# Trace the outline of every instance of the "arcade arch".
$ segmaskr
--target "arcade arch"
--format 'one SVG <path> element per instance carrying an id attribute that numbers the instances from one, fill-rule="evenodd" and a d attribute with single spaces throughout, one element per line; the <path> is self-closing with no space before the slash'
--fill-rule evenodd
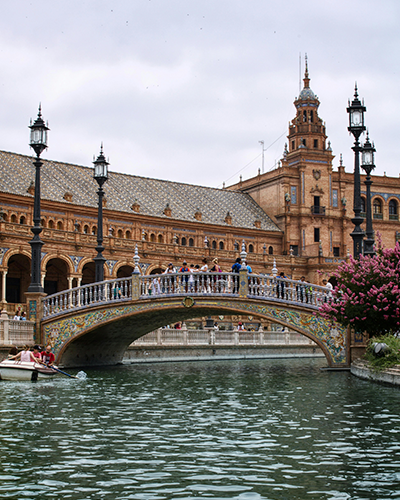
<path id="1" fill-rule="evenodd" d="M 7 302 L 12 303 L 25 302 L 24 294 L 27 290 L 30 284 L 31 262 L 30 258 L 22 254 L 15 254 L 10 256 L 7 263 L 8 267 L 6 278 L 6 291 L 5 298 Z"/>

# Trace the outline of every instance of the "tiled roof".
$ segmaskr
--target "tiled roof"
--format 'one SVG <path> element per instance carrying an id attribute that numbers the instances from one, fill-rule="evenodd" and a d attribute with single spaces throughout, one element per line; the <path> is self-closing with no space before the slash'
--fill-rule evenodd
<path id="1" fill-rule="evenodd" d="M 278 227 L 252 198 L 248 194 L 232 191 L 129 175 L 110 171 L 108 180 L 103 187 L 107 201 L 106 208 L 132 214 L 132 205 L 136 200 L 140 207 L 140 214 L 152 216 L 190 221 L 195 221 L 194 215 L 198 209 L 202 215 L 201 223 L 226 225 L 225 220 L 228 210 L 232 220 L 232 226 L 240 228 L 254 228 L 254 222 L 259 219 L 262 230 L 281 231 Z M 98 202 L 97 192 L 98 186 L 93 177 L 93 168 L 42 159 L 41 176 L 41 199 L 69 203 L 63 198 L 67 191 L 73 195 L 71 203 L 85 206 L 96 207 Z M 4 151 L 0 151 L 0 191 L 25 196 L 30 196 L 27 191 L 31 183 L 35 178 L 35 169 L 32 157 Z M 172 212 L 171 217 L 167 217 L 163 212 L 168 202 Z"/>

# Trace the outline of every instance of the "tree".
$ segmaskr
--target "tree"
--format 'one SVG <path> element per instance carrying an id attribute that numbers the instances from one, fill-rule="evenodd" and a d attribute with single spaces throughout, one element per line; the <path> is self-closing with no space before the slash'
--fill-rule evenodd
<path id="1" fill-rule="evenodd" d="M 333 319 L 345 326 L 349 325 L 359 332 L 366 332 L 371 336 L 400 331 L 400 246 L 397 242 L 394 249 L 385 249 L 379 244 L 375 257 L 361 256 L 359 261 L 350 256 L 350 261 L 340 265 L 335 274 L 338 283 L 334 290 L 334 299 L 330 302 L 325 303 L 319 308 L 319 312 L 325 319 Z"/>

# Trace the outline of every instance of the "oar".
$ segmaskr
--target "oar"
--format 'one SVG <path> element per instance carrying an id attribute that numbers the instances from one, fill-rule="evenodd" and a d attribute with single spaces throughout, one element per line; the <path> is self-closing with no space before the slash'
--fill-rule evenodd
<path id="1" fill-rule="evenodd" d="M 75 376 L 74 376 L 63 371 L 57 368 L 56 368 L 53 366 L 45 365 L 52 369 L 62 374 L 71 378 L 79 379 L 79 377 Z"/>

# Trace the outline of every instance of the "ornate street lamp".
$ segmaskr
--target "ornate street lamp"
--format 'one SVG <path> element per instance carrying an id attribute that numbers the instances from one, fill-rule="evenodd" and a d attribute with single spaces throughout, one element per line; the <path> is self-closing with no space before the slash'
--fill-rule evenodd
<path id="1" fill-rule="evenodd" d="M 31 119 L 30 130 L 30 147 L 36 152 L 36 158 L 33 163 L 35 167 L 35 182 L 33 219 L 34 225 L 31 229 L 34 238 L 29 242 L 31 246 L 31 282 L 27 292 L 34 292 L 43 293 L 44 291 L 41 285 L 41 249 L 44 243 L 40 238 L 40 234 L 42 230 L 41 223 L 40 188 L 40 177 L 42 162 L 40 158 L 41 153 L 47 148 L 47 133 L 49 129 L 42 118 L 41 111 L 41 105 L 39 105 L 38 117 L 33 124 Z"/>
<path id="2" fill-rule="evenodd" d="M 94 167 L 94 178 L 97 182 L 99 186 L 98 192 L 98 218 L 97 241 L 96 249 L 98 253 L 94 259 L 95 263 L 95 282 L 99 282 L 104 280 L 104 264 L 106 260 L 102 254 L 104 249 L 103 242 L 103 200 L 104 192 L 102 188 L 103 184 L 108 180 L 108 163 L 103 153 L 103 144 L 101 144 L 100 154 L 98 155 L 97 159 L 93 161 Z"/>
<path id="3" fill-rule="evenodd" d="M 365 233 L 360 226 L 364 220 L 361 214 L 360 172 L 359 165 L 359 154 L 361 150 L 359 139 L 361 134 L 365 131 L 364 118 L 365 107 L 358 98 L 357 86 L 356 84 L 354 98 L 351 104 L 349 99 L 349 105 L 346 110 L 349 114 L 349 132 L 353 134 L 355 140 L 353 148 L 355 157 L 354 166 L 354 204 L 353 206 L 354 216 L 351 220 L 355 227 L 351 235 L 353 242 L 353 254 L 354 258 L 358 258 L 362 252 L 362 244 Z"/>
<path id="4" fill-rule="evenodd" d="M 364 241 L 364 255 L 368 255 L 372 256 L 375 255 L 374 246 L 374 234 L 372 221 L 371 204 L 371 191 L 370 189 L 372 182 L 370 174 L 375 169 L 374 158 L 375 149 L 374 144 L 370 144 L 368 133 L 367 131 L 367 138 L 362 149 L 362 169 L 366 172 L 367 176 L 365 180 L 366 190 L 366 238 Z"/>

